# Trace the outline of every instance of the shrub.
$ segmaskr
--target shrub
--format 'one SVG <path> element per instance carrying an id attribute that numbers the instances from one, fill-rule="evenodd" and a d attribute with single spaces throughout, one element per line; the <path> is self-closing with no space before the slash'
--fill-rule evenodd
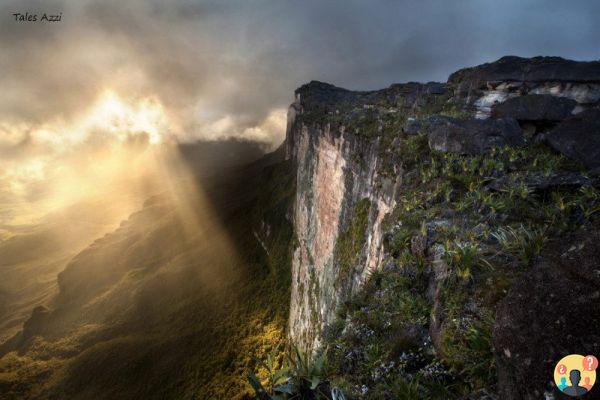
<path id="1" fill-rule="evenodd" d="M 276 370 L 275 355 L 269 355 L 265 361 L 256 362 L 266 370 L 266 379 L 264 384 L 252 371 L 248 376 L 248 381 L 254 390 L 257 398 L 261 400 L 318 399 L 345 400 L 344 394 L 337 388 L 331 388 L 327 377 L 327 369 L 325 353 L 320 353 L 313 357 L 311 357 L 294 346 L 287 358 L 287 365 L 283 368 Z"/>
<path id="2" fill-rule="evenodd" d="M 519 259 L 523 266 L 529 266 L 534 259 L 539 255 L 547 238 L 544 229 L 528 229 L 521 224 L 518 228 L 506 227 L 500 228 L 491 236 L 496 239 L 504 251 L 514 255 Z"/>
<path id="3" fill-rule="evenodd" d="M 488 265 L 479 255 L 480 250 L 477 244 L 471 242 L 447 241 L 444 246 L 444 261 L 454 268 L 454 270 L 458 277 L 465 280 L 470 278 L 474 267 L 481 265 Z"/>

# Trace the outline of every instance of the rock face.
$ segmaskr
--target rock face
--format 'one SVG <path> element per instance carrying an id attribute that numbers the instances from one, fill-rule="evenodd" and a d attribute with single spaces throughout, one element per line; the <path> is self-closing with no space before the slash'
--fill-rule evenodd
<path id="1" fill-rule="evenodd" d="M 596 305 L 600 299 L 600 231 L 596 230 L 581 232 L 554 244 L 538 263 L 510 290 L 499 308 L 493 333 L 493 340 L 498 369 L 498 386 L 501 398 L 512 399 L 541 399 L 545 391 L 552 391 L 554 384 L 552 380 L 554 365 L 566 354 L 598 354 L 600 350 L 600 308 Z M 541 352 L 544 361 L 539 362 Z"/>
<path id="2" fill-rule="evenodd" d="M 337 307 L 358 291 L 370 271 L 380 266 L 384 257 L 384 218 L 396 208 L 399 187 L 403 179 L 403 167 L 394 157 L 393 152 L 414 150 L 397 148 L 399 138 L 427 136 L 430 147 L 438 151 L 476 154 L 495 146 L 522 146 L 524 121 L 563 121 L 550 133 L 549 140 L 554 148 L 592 168 L 599 166 L 598 111 L 593 109 L 600 103 L 600 62 L 574 62 L 555 57 L 539 57 L 533 58 L 505 57 L 495 62 L 461 70 L 451 75 L 447 83 L 417 83 L 397 84 L 383 90 L 357 92 L 314 81 L 299 88 L 294 102 L 289 108 L 285 148 L 287 157 L 295 165 L 297 190 L 293 215 L 297 243 L 293 255 L 289 332 L 292 342 L 307 350 L 315 350 L 319 345 L 324 327 L 333 321 Z M 563 181 L 549 185 L 565 185 Z"/>
<path id="3" fill-rule="evenodd" d="M 491 114 L 493 118 L 513 118 L 521 122 L 534 121 L 560 121 L 569 117 L 577 104 L 576 100 L 548 95 L 539 95 L 534 94 L 511 98 L 502 103 L 492 106 L 492 112 Z"/>
<path id="4" fill-rule="evenodd" d="M 368 274 L 381 263 L 383 252 L 382 220 L 395 207 L 395 196 L 400 178 L 400 165 L 384 174 L 384 156 L 387 144 L 383 143 L 383 132 L 401 132 L 405 114 L 439 100 L 446 92 L 443 84 L 435 83 L 419 84 L 413 83 L 394 85 L 385 90 L 372 92 L 353 92 L 320 82 L 312 82 L 296 90 L 296 101 L 289 107 L 286 140 L 287 158 L 293 160 L 297 175 L 297 191 L 293 217 L 298 244 L 293 254 L 292 277 L 292 295 L 289 330 L 292 341 L 304 349 L 315 350 L 319 345 L 323 328 L 333 320 L 338 305 L 357 291 Z M 352 237 L 351 227 L 364 224 L 360 237 Z"/>
<path id="5" fill-rule="evenodd" d="M 453 152 L 461 154 L 477 154 L 492 147 L 517 146 L 524 144 L 523 136 L 520 127 L 514 119 L 461 120 L 447 117 L 448 118 L 436 118 L 435 122 L 430 125 L 428 133 L 429 144 L 432 149 L 444 152 Z"/>
<path id="6" fill-rule="evenodd" d="M 583 164 L 590 169 L 600 168 L 600 109 L 590 109 L 572 117 L 564 121 L 551 131 L 547 138 L 548 141 L 552 147 L 569 157 Z"/>
<path id="7" fill-rule="evenodd" d="M 495 62 L 460 70 L 450 75 L 448 83 L 454 90 L 455 97 L 461 100 L 467 109 L 475 110 L 477 118 L 488 118 L 491 113 L 491 109 L 494 104 L 503 102 L 510 98 L 531 94 L 548 94 L 554 96 L 565 97 L 576 101 L 579 106 L 575 111 L 580 111 L 600 101 L 600 62 L 577 62 L 556 57 L 535 57 L 530 59 L 512 56 L 506 56 Z"/>
<path id="8" fill-rule="evenodd" d="M 473 87 L 493 81 L 498 82 L 509 81 L 518 82 L 533 83 L 553 81 L 558 82 L 573 82 L 592 83 L 600 81 L 600 61 L 582 62 L 568 60 L 558 57 L 541 57 L 525 58 L 514 56 L 505 56 L 494 62 L 468 68 L 462 69 L 450 75 L 448 82 L 457 84 L 462 87 Z"/>

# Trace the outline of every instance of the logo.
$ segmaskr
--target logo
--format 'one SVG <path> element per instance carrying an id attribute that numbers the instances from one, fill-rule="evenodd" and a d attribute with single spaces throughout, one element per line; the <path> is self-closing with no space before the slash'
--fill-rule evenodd
<path id="1" fill-rule="evenodd" d="M 557 363 L 554 372 L 554 380 L 559 390 L 568 395 L 574 397 L 581 396 L 589 392 L 592 388 L 596 379 L 596 370 L 598 366 L 598 360 L 595 356 L 591 355 L 584 356 L 576 354 L 572 354 L 564 357 Z"/>

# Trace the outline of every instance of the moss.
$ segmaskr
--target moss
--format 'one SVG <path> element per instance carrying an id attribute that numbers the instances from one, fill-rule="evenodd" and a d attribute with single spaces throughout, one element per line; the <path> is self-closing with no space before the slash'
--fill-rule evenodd
<path id="1" fill-rule="evenodd" d="M 310 274 L 308 287 L 309 308 L 310 315 L 311 325 L 315 327 L 321 327 L 321 322 L 320 324 L 321 319 L 319 311 L 316 307 L 316 304 L 319 304 L 320 300 L 320 293 L 319 282 L 316 276 L 316 273 L 314 269 L 314 263 L 311 262 L 310 267 L 309 274 Z"/>
<path id="2" fill-rule="evenodd" d="M 360 261 L 367 235 L 367 231 L 371 204 L 369 198 L 361 199 L 355 206 L 353 214 L 346 230 L 339 235 L 334 250 L 334 258 L 339 270 L 336 280 L 336 285 L 340 288 L 347 288 L 352 281 L 354 268 Z"/>

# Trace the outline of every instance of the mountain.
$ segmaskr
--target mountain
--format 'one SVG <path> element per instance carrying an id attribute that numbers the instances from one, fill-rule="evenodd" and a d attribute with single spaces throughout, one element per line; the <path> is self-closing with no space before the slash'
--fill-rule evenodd
<path id="1" fill-rule="evenodd" d="M 553 378 L 556 363 L 566 354 L 600 354 L 600 326 L 598 266 L 599 239 L 600 62 L 575 62 L 556 57 L 508 58 L 455 72 L 445 83 L 405 83 L 374 91 L 352 91 L 314 80 L 298 89 L 289 111 L 285 143 L 276 152 L 260 156 L 260 148 L 238 143 L 182 146 L 176 163 L 183 172 L 165 176 L 164 191 L 150 197 L 122 223 L 89 240 L 76 230 L 64 246 L 52 242 L 53 234 L 26 235 L 0 243 L 5 271 L 23 271 L 0 294 L 9 300 L 1 311 L 13 321 L 2 325 L 3 342 L 0 346 L 0 392 L 2 399 L 233 399 L 265 398 L 346 399 L 517 399 L 561 398 Z M 19 295 L 18 280 L 32 282 L 37 270 L 43 279 Z M 18 316 L 8 311 L 20 301 Z M 38 250 L 23 257 L 23 247 Z"/>
<path id="2" fill-rule="evenodd" d="M 282 342 L 289 295 L 289 265 L 286 261 L 292 230 L 285 216 L 293 186 L 289 178 L 289 162 L 282 161 L 282 151 L 255 160 L 258 147 L 251 143 L 184 145 L 182 160 L 192 159 L 194 175 L 168 182 L 177 189 L 153 196 L 113 230 L 83 246 L 77 254 L 64 254 L 68 261 L 59 260 L 53 271 L 46 271 L 41 263 L 53 257 L 48 245 L 41 247 L 42 239 L 16 236 L 12 243 L 3 243 L 2 251 L 16 255 L 16 243 L 28 248 L 35 243 L 40 253 L 30 254 L 31 269 L 21 269 L 19 279 L 35 282 L 34 273 L 44 273 L 51 286 L 28 303 L 29 316 L 22 328 L 0 346 L 0 391 L 3 399 L 39 398 L 99 399 L 162 398 L 234 398 L 247 392 L 244 374 L 254 365 L 251 354 L 262 356 Z M 21 260 L 11 259 L 3 268 L 19 269 Z M 214 151 L 231 155 L 229 160 L 216 162 Z M 273 233 L 266 233 L 267 222 L 273 225 Z M 65 225 L 71 220 L 60 219 Z"/>
<path id="3" fill-rule="evenodd" d="M 289 340 L 309 352 L 326 352 L 331 368 L 328 378 L 351 398 L 370 399 L 425 398 L 471 398 L 534 399 L 556 391 L 552 380 L 555 363 L 566 354 L 598 354 L 600 317 L 594 304 L 600 288 L 593 272 L 598 259 L 593 238 L 597 234 L 598 194 L 598 152 L 600 148 L 600 62 L 572 62 L 558 57 L 523 58 L 511 56 L 453 73 L 446 83 L 399 83 L 382 90 L 357 92 L 314 81 L 296 90 L 294 103 L 289 108 L 285 156 L 295 164 L 297 189 L 292 217 L 299 246 L 293 252 Z"/>

